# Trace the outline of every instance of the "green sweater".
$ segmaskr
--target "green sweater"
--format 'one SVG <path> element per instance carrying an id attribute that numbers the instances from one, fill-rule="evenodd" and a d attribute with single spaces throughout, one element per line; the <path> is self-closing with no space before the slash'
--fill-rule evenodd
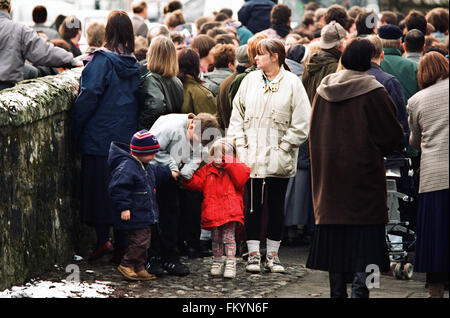
<path id="1" fill-rule="evenodd" d="M 419 91 L 417 76 L 418 64 L 401 56 L 401 52 L 399 49 L 391 48 L 383 48 L 384 54 L 384 58 L 381 64 L 381 67 L 383 71 L 392 75 L 399 81 L 402 87 L 404 94 L 405 99 L 405 103 L 407 103 L 408 99 L 417 92 Z"/>
<path id="2" fill-rule="evenodd" d="M 257 68 L 256 66 L 252 66 L 248 68 L 242 73 L 237 75 L 230 87 L 229 94 L 228 94 L 230 102 L 230 105 L 232 105 L 233 100 L 238 90 L 243 79 L 251 72 L 258 69 Z"/>

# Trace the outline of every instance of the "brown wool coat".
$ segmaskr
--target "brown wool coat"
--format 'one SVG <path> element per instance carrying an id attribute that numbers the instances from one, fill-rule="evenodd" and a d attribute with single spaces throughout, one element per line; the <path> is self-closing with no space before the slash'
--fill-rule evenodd
<path id="1" fill-rule="evenodd" d="M 385 171 L 383 157 L 393 151 L 403 136 L 402 128 L 396 118 L 397 111 L 394 103 L 385 89 L 373 77 L 361 72 L 345 70 L 325 77 L 318 89 L 313 103 L 310 127 L 309 143 L 314 211 L 316 224 L 384 224 L 388 221 L 386 191 Z"/>
<path id="2" fill-rule="evenodd" d="M 231 115 L 232 107 L 232 102 L 229 98 L 230 87 L 236 77 L 239 74 L 235 72 L 230 75 L 220 84 L 218 93 L 217 98 L 218 122 L 222 129 L 228 128 Z"/>

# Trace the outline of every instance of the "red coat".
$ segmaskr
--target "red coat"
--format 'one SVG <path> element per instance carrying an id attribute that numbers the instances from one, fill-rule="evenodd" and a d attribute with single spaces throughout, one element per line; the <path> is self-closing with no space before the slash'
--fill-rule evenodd
<path id="1" fill-rule="evenodd" d="M 243 163 L 238 162 L 236 163 L 226 163 L 221 174 L 218 168 L 209 163 L 195 173 L 191 179 L 184 182 L 184 185 L 190 190 L 202 192 L 204 197 L 202 204 L 202 217 L 201 215 L 202 228 L 207 229 L 213 227 L 217 227 L 227 223 L 235 221 L 243 225 L 244 216 L 243 211 L 244 207 L 243 202 L 243 197 L 245 185 L 250 175 L 250 168 Z"/>

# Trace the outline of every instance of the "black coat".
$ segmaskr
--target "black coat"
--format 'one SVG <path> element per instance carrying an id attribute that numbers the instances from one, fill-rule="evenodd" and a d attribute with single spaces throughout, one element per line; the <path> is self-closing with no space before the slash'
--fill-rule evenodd
<path id="1" fill-rule="evenodd" d="M 145 129 L 149 130 L 160 116 L 172 113 L 180 113 L 183 103 L 183 83 L 176 77 L 164 77 L 156 73 L 148 72 L 141 77 L 139 92 L 139 106 L 138 123 L 139 129 Z"/>

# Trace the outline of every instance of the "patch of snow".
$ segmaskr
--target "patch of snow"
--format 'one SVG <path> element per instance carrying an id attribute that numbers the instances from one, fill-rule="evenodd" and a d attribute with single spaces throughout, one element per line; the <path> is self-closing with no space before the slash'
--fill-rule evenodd
<path id="1" fill-rule="evenodd" d="M 32 281 L 24 286 L 15 286 L 10 289 L 12 290 L 6 290 L 0 293 L 0 298 L 107 298 L 114 290 L 109 286 L 110 282 L 97 281 L 94 283 L 83 283 L 69 282 L 62 280 L 61 282 L 41 281 Z"/>

